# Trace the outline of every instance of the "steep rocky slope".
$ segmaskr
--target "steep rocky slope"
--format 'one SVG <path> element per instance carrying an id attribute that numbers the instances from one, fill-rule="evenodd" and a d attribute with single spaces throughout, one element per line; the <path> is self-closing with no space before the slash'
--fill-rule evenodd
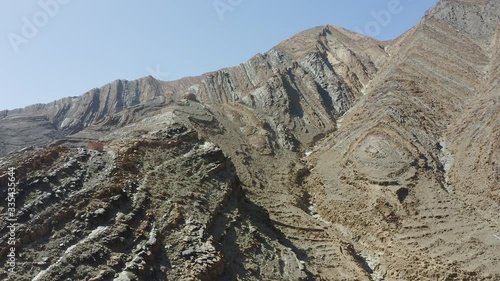
<path id="1" fill-rule="evenodd" d="M 75 141 L 101 137 L 101 133 L 135 122 L 153 114 L 192 93 L 205 104 L 228 105 L 226 109 L 229 113 L 233 104 L 240 104 L 256 114 L 262 115 L 271 122 L 270 127 L 275 131 L 282 131 L 284 127 L 293 127 L 301 139 L 310 141 L 311 137 L 332 129 L 335 119 L 349 109 L 359 97 L 361 88 L 374 76 L 384 57 L 383 44 L 339 28 L 329 26 L 316 28 L 300 34 L 286 41 L 264 54 L 259 54 L 242 65 L 206 74 L 199 77 L 185 78 L 178 81 L 162 82 L 149 77 L 135 81 L 124 81 L 118 80 L 101 88 L 92 90 L 80 97 L 63 99 L 46 105 L 36 105 L 21 109 L 1 112 L 0 127 L 5 133 L 0 138 L 0 155 L 22 148 L 27 144 L 42 145 L 56 139 L 60 139 L 70 136 Z"/>
<path id="2" fill-rule="evenodd" d="M 488 0 L 483 3 L 460 1 L 443 1 L 426 16 L 422 22 L 407 34 L 389 45 L 390 59 L 366 90 L 366 97 L 345 117 L 339 130 L 326 139 L 308 161 L 314 169 L 308 183 L 323 217 L 334 224 L 349 225 L 350 233 L 361 238 L 356 241 L 374 263 L 374 269 L 378 274 L 397 279 L 433 278 L 454 271 L 453 278 L 486 280 L 491 275 L 498 275 L 498 255 L 500 248 L 498 241 L 498 198 L 495 192 L 498 188 L 498 135 L 499 113 L 497 84 L 498 73 L 489 73 L 498 63 L 498 45 L 493 44 L 497 25 L 471 21 L 469 17 L 480 17 L 487 23 L 498 22 L 498 14 L 492 14 L 492 6 L 498 6 L 498 2 Z M 470 273 L 456 271 L 457 267 Z M 475 275 L 479 271 L 486 275 Z"/>
<path id="3" fill-rule="evenodd" d="M 392 42 L 380 42 L 338 27 L 326 26 L 307 30 L 238 66 L 171 82 L 162 82 L 149 77 L 135 81 L 117 81 L 78 97 L 1 113 L 0 128 L 5 132 L 0 138 L 0 170 L 15 167 L 19 185 L 18 206 L 18 275 L 0 272 L 0 278 L 15 280 L 484 280 L 500 280 L 500 200 L 499 90 L 500 49 L 499 2 L 494 0 L 472 1 L 443 0 L 427 13 L 419 24 Z M 93 139 L 105 143 L 104 153 L 80 148 Z M 6 257 L 8 228 L 1 227 L 0 255 Z M 0 178 L 3 196 L 7 196 L 7 173 Z M 2 205 L 0 218 L 5 222 L 8 214 Z"/>

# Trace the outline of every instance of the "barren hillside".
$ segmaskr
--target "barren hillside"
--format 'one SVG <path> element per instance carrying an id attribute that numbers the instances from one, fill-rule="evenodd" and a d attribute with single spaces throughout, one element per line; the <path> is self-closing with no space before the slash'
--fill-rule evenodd
<path id="1" fill-rule="evenodd" d="M 320 26 L 303 32 L 237 66 L 168 83 L 148 77 L 134 81 L 116 81 L 77 97 L 0 113 L 0 193 L 8 198 L 9 167 L 14 167 L 18 187 L 16 219 L 19 224 L 16 237 L 17 275 L 9 275 L 7 259 L 0 258 L 0 280 L 500 280 L 500 81 L 500 1 L 442 0 L 411 30 L 391 42 L 380 42 L 335 26 Z M 8 256 L 8 209 L 0 206 L 0 256 Z M 104 143 L 104 151 L 89 150 L 85 147 L 90 140 Z"/>

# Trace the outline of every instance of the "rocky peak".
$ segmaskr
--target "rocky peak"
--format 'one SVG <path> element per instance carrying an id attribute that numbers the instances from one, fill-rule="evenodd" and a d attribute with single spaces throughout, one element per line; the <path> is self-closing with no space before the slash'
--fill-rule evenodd
<path id="1" fill-rule="evenodd" d="M 442 0 L 432 9 L 426 14 L 426 19 L 436 19 L 448 23 L 459 32 L 467 35 L 476 40 L 477 40 L 486 45 L 490 45 L 492 42 L 492 37 L 498 27 L 498 23 L 500 18 L 500 2 L 495 0 Z"/>
<path id="2" fill-rule="evenodd" d="M 442 1 L 416 26 L 394 41 L 380 42 L 335 26 L 323 26 L 304 31 L 244 63 L 198 76 L 167 82 L 148 77 L 134 81 L 118 80 L 80 96 L 0 114 L 0 170 L 16 166 L 20 194 L 18 202 L 19 274 L 14 280 L 418 280 L 500 280 L 500 228 L 496 222 L 500 208 L 499 174 L 500 168 L 499 52 L 498 5 L 495 1 Z M 0 173 L 0 194 L 7 196 L 8 175 Z M 97 150 L 87 150 L 81 146 L 98 140 Z M 7 239 L 0 239 L 0 254 L 5 257 Z M 6 221 L 6 210 L 0 206 L 0 221 Z M 0 279 L 9 278 L 2 264 Z M 6 238 L 9 230 L 0 228 L 0 236 Z"/>

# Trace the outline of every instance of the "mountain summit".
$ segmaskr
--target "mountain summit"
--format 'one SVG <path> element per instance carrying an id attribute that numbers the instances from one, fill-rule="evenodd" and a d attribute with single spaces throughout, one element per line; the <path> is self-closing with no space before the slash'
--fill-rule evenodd
<path id="1" fill-rule="evenodd" d="M 1 257 L 11 254 L 9 221 L 15 220 L 16 275 L 9 273 L 13 260 L 1 263 L 1 280 L 476 280 L 500 280 L 500 83 L 500 1 L 441 0 L 416 26 L 393 41 L 381 42 L 336 26 L 321 26 L 304 31 L 237 66 L 169 82 L 147 77 L 134 81 L 116 81 L 80 96 L 0 113 L 0 179 L 3 198 L 15 197 L 15 211 L 0 207 Z M 6 188 L 16 182 L 18 195 Z"/>

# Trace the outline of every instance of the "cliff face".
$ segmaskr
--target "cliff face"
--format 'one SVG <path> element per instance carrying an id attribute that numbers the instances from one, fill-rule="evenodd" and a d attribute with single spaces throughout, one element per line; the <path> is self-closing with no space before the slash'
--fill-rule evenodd
<path id="1" fill-rule="evenodd" d="M 16 280 L 135 280 L 499 280 L 500 227 L 497 218 L 500 208 L 499 84 L 500 54 L 499 1 L 441 1 L 427 13 L 419 24 L 392 42 L 381 42 L 329 25 L 307 30 L 238 66 L 171 82 L 159 81 L 149 77 L 134 81 L 117 81 L 79 97 L 2 113 L 0 120 L 0 142 L 0 169 L 15 166 L 19 175 L 19 252 L 23 253 Z M 89 140 L 104 142 L 105 152 L 76 149 Z M 35 148 L 16 151 L 29 145 Z M 6 251 L 4 238 L 0 248 Z"/>
<path id="2" fill-rule="evenodd" d="M 428 14 L 429 17 L 437 19 L 444 22 L 457 31 L 470 38 L 475 40 L 478 44 L 485 45 L 492 45 L 492 35 L 494 35 L 497 28 L 500 15 L 497 12 L 500 7 L 500 3 L 498 1 L 490 0 L 481 0 L 477 1 L 469 0 L 460 0 L 456 1 L 450 0 L 446 0 L 438 3 Z"/>
<path id="3" fill-rule="evenodd" d="M 138 117 L 141 111 L 148 111 L 157 106 L 165 105 L 168 100 L 160 83 L 153 78 L 150 77 L 131 82 L 118 80 L 101 88 L 92 90 L 80 97 L 67 98 L 47 104 L 39 104 L 16 110 L 1 112 L 0 127 L 4 133 L 1 137 L 0 155 L 27 146 L 33 146 L 44 145 L 51 141 L 75 134 L 90 126 L 99 126 L 103 128 L 121 126 L 130 122 Z"/>
<path id="4" fill-rule="evenodd" d="M 0 127 L 7 133 L 1 137 L 0 155 L 28 145 L 42 145 L 53 140 L 70 136 L 74 139 L 98 138 L 101 134 L 88 132 L 112 130 L 139 120 L 148 115 L 156 113 L 166 106 L 190 93 L 194 94 L 202 102 L 207 105 L 223 105 L 240 104 L 262 117 L 263 121 L 270 122 L 270 127 L 273 131 L 282 130 L 278 125 L 288 128 L 293 126 L 304 142 L 311 141 L 311 136 L 333 129 L 335 119 L 347 111 L 361 95 L 361 89 L 375 74 L 385 55 L 382 44 L 339 28 L 328 26 L 311 29 L 286 41 L 262 55 L 257 55 L 242 65 L 207 74 L 200 77 L 187 78 L 172 82 L 162 82 L 149 77 L 135 81 L 116 81 L 100 88 L 92 90 L 80 97 L 63 99 L 46 105 L 36 105 L 13 111 L 4 111 L 0 120 Z M 304 134 L 305 127 L 310 127 L 311 133 Z M 227 108 L 229 115 L 232 109 Z"/>
<path id="5" fill-rule="evenodd" d="M 499 110 L 497 80 L 498 46 L 495 40 L 498 23 L 498 9 L 490 10 L 499 3 L 495 1 L 474 2 L 456 1 L 442 1 L 413 29 L 387 46 L 391 57 L 370 83 L 365 96 L 343 119 L 341 127 L 324 141 L 307 160 L 313 168 L 308 185 L 314 201 L 323 212 L 326 220 L 346 226 L 353 235 L 360 237 L 355 246 L 373 263 L 373 276 L 385 275 L 390 278 L 412 280 L 424 276 L 454 276 L 460 280 L 481 279 L 500 272 L 496 269 L 499 249 L 497 235 L 498 225 L 491 220 L 498 211 L 498 138 Z M 485 275 L 474 273 L 479 267 Z M 419 261 L 428 265 L 423 267 Z"/>

